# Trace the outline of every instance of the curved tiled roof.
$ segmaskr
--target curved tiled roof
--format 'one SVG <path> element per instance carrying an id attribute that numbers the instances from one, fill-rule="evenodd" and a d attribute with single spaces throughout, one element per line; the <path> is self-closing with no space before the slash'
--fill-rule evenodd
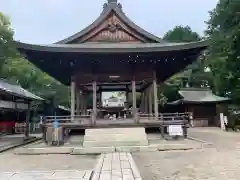
<path id="1" fill-rule="evenodd" d="M 162 39 L 146 31 L 137 25 L 128 18 L 123 11 L 120 3 L 117 3 L 117 0 L 108 0 L 108 3 L 105 3 L 104 6 L 103 10 L 100 16 L 91 24 L 85 28 L 81 31 L 65 39 L 55 43 L 58 44 L 66 44 L 70 43 L 76 39 L 77 39 L 85 35 L 91 31 L 95 28 L 101 23 L 108 17 L 110 13 L 114 12 L 119 18 L 131 28 L 133 29 L 140 34 L 141 34 L 148 39 L 149 39 L 150 42 L 161 43 L 159 42 L 164 42 Z"/>
<path id="2" fill-rule="evenodd" d="M 142 43 L 144 44 L 136 43 L 114 43 L 108 44 L 110 43 L 95 43 L 87 44 L 89 43 L 83 44 L 59 44 L 41 45 L 25 44 L 27 43 L 16 42 L 17 48 L 20 49 L 48 52 L 83 52 L 104 53 L 116 53 L 141 52 L 157 52 L 185 50 L 197 48 L 203 48 L 208 46 L 208 41 L 197 41 L 199 42 L 179 43 Z"/>

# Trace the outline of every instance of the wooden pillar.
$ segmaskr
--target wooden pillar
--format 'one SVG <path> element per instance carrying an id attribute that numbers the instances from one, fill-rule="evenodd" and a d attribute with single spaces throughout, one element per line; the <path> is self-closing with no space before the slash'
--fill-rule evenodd
<path id="1" fill-rule="evenodd" d="M 135 77 L 133 77 L 132 82 L 132 111 L 133 117 L 136 122 L 138 121 L 136 116 L 137 114 L 136 99 L 136 86 Z"/>
<path id="2" fill-rule="evenodd" d="M 72 80 L 71 85 L 71 113 L 72 121 L 74 119 L 75 113 L 75 85 L 76 87 L 74 80 Z"/>
<path id="3" fill-rule="evenodd" d="M 148 95 L 149 103 L 148 101 L 149 109 L 149 113 L 151 116 L 153 112 L 152 107 L 152 103 L 153 105 L 152 100 L 153 95 L 152 91 L 153 89 L 152 84 L 151 84 L 148 91 Z"/>
<path id="4" fill-rule="evenodd" d="M 87 106 L 88 94 L 86 92 L 84 95 L 84 110 L 85 108 L 84 114 L 87 115 L 88 114 L 87 110 Z"/>
<path id="5" fill-rule="evenodd" d="M 140 111 L 142 114 L 144 111 L 144 93 L 142 91 L 141 96 L 141 98 Z"/>
<path id="6" fill-rule="evenodd" d="M 148 108 L 147 105 L 147 98 L 148 100 L 147 95 L 147 89 L 145 89 L 144 94 L 144 113 L 147 113 Z"/>
<path id="7" fill-rule="evenodd" d="M 96 81 L 94 81 L 92 87 L 93 85 L 93 103 L 91 104 L 93 104 L 92 119 L 92 123 L 93 125 L 96 124 L 96 120 L 97 110 L 97 85 Z"/>
<path id="8" fill-rule="evenodd" d="M 129 91 L 127 89 L 126 94 L 126 105 L 127 103 L 126 109 L 129 109 Z"/>
<path id="9" fill-rule="evenodd" d="M 79 115 L 80 115 L 80 102 L 81 104 L 80 95 L 80 90 L 79 92 L 78 88 L 76 88 L 76 114 Z"/>
<path id="10" fill-rule="evenodd" d="M 32 102 L 28 101 L 28 108 L 26 114 L 26 126 L 24 132 L 25 137 L 29 137 L 29 124 L 31 116 L 31 103 Z"/>
<path id="11" fill-rule="evenodd" d="M 82 116 L 83 114 L 84 108 L 84 104 L 83 100 L 84 102 L 83 93 L 81 90 L 80 95 L 80 110 Z"/>
<path id="12" fill-rule="evenodd" d="M 86 115 L 86 109 L 85 111 L 86 107 L 86 104 L 85 99 L 86 101 L 85 97 L 85 93 L 82 92 L 82 115 Z"/>
<path id="13" fill-rule="evenodd" d="M 156 73 L 154 70 L 153 77 L 153 87 L 154 101 L 154 112 L 156 120 L 158 119 L 158 99 L 157 84 L 157 80 Z"/>

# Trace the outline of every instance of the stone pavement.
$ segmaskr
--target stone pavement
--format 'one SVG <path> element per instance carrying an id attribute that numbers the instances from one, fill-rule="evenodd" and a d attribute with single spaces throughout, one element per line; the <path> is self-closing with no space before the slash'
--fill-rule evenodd
<path id="1" fill-rule="evenodd" d="M 56 170 L 52 171 L 33 171 L 15 172 L 8 172 L 0 173 L 0 180 L 89 180 L 91 176 L 92 172 L 93 171 L 88 171 L 70 170 Z"/>
<path id="2" fill-rule="evenodd" d="M 172 180 L 220 180 L 239 180 L 240 174 L 240 133 L 228 132 L 224 132 L 217 128 L 189 128 L 189 135 L 202 140 L 213 143 L 211 147 L 200 149 L 188 151 L 151 152 L 151 153 L 142 152 L 132 153 L 133 157 L 140 171 L 143 180 L 157 180 L 161 179 Z"/>
<path id="3" fill-rule="evenodd" d="M 215 148 L 219 151 L 231 151 L 240 150 L 240 133 L 238 132 L 229 132 L 223 131 L 219 128 L 215 128 L 207 127 L 205 128 L 189 128 L 188 132 L 190 137 L 191 137 L 204 141 L 208 142 L 213 144 L 214 148 Z"/>
<path id="4" fill-rule="evenodd" d="M 2 152 L 12 148 L 27 144 L 31 142 L 33 142 L 39 140 L 39 138 L 37 138 L 30 136 L 27 140 L 22 134 L 18 134 L 16 135 L 4 135 L 0 137 L 0 152 Z"/>
<path id="5" fill-rule="evenodd" d="M 102 154 L 100 158 L 94 171 L 94 176 L 93 174 L 92 180 L 141 180 L 140 174 L 138 170 L 130 153 L 110 153 L 108 154 Z"/>

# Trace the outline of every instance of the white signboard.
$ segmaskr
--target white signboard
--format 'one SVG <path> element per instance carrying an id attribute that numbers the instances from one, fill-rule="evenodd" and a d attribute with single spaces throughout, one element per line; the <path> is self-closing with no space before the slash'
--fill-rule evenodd
<path id="1" fill-rule="evenodd" d="M 124 107 L 124 103 L 126 102 L 126 93 L 122 91 L 118 91 L 120 92 L 102 92 L 102 106 L 105 107 Z"/>
<path id="2" fill-rule="evenodd" d="M 175 136 L 180 135 L 178 136 L 183 136 L 183 130 L 181 125 L 170 125 L 168 129 L 169 131 L 169 135 L 171 136 Z"/>
<path id="3" fill-rule="evenodd" d="M 224 119 L 224 114 L 222 113 L 220 113 L 220 119 L 221 129 L 224 130 L 225 130 Z"/>

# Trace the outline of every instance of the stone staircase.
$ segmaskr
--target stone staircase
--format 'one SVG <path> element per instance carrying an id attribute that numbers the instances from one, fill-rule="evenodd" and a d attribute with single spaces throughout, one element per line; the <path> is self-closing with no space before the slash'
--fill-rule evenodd
<path id="1" fill-rule="evenodd" d="M 148 144 L 147 136 L 145 132 L 145 128 L 107 128 L 105 129 L 86 129 L 83 143 L 83 147 L 108 147 L 127 146 L 147 146 Z"/>

